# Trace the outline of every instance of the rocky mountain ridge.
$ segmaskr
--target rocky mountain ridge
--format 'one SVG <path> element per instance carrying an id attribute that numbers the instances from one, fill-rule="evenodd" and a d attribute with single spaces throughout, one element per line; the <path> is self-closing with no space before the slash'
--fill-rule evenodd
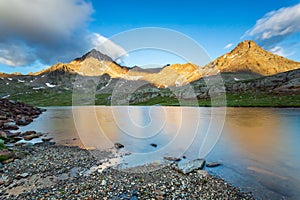
<path id="1" fill-rule="evenodd" d="M 75 59 L 68 63 L 58 63 L 46 69 L 35 73 L 29 74 L 31 76 L 48 76 L 52 78 L 59 76 L 75 75 L 90 76 L 101 76 L 106 74 L 113 78 L 119 78 L 131 81 L 146 81 L 159 88 L 165 88 L 175 86 L 179 86 L 187 84 L 197 80 L 201 78 L 210 76 L 225 72 L 249 72 L 264 76 L 272 75 L 300 68 L 300 63 L 285 58 L 271 53 L 261 48 L 253 41 L 243 41 L 236 46 L 232 51 L 220 57 L 203 67 L 191 63 L 181 64 L 169 64 L 159 69 L 143 69 L 136 66 L 132 68 L 122 66 L 113 61 L 110 57 L 94 49 L 87 53 L 81 57 Z M 1 73 L 0 77 L 20 76 L 20 74 L 7 74 Z"/>
<path id="2" fill-rule="evenodd" d="M 22 98 L 27 95 L 30 100 L 34 94 L 43 101 L 42 95 L 47 98 L 52 97 L 54 101 L 58 101 L 57 96 L 66 94 L 71 95 L 74 89 L 80 89 L 83 94 L 93 89 L 96 95 L 105 95 L 101 97 L 106 98 L 115 91 L 131 91 L 135 93 L 132 97 L 128 97 L 130 102 L 135 103 L 141 103 L 156 98 L 173 98 L 174 96 L 171 91 L 180 91 L 181 98 L 189 98 L 189 95 L 182 95 L 180 90 L 184 90 L 185 85 L 189 83 L 192 87 L 198 99 L 209 98 L 211 94 L 219 94 L 226 91 L 233 93 L 245 92 L 250 91 L 254 92 L 259 91 L 266 93 L 272 92 L 289 94 L 289 91 L 296 94 L 300 93 L 300 79 L 297 75 L 300 69 L 299 63 L 287 59 L 270 53 L 262 49 L 252 41 L 244 41 L 229 53 L 222 56 L 202 68 L 192 63 L 180 64 L 173 64 L 167 65 L 160 69 L 146 70 L 136 67 L 130 68 L 121 66 L 113 61 L 107 56 L 95 50 L 94 50 L 68 63 L 59 63 L 49 68 L 36 73 L 27 75 L 13 74 L 0 74 L 0 97 L 16 99 Z M 101 102 L 107 102 L 102 98 Z M 221 88 L 225 86 L 225 90 Z M 207 85 L 207 80 L 210 80 Z"/>

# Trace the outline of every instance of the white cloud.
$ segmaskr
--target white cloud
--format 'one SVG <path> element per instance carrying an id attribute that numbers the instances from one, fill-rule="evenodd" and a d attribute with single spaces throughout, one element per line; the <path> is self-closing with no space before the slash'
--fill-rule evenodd
<path id="1" fill-rule="evenodd" d="M 92 5 L 82 0 L 31 0 L 12 0 L 6 1 L 2 0 L 0 3 L 0 23 L 1 29 L 0 36 L 5 37 L 9 36 L 13 34 L 28 40 L 40 42 L 52 42 L 52 40 L 69 38 L 74 31 L 85 25 L 93 11 Z"/>
<path id="2" fill-rule="evenodd" d="M 270 52 L 271 52 L 278 55 L 282 56 L 286 56 L 284 51 L 282 47 L 278 46 L 273 47 L 271 50 L 270 48 Z"/>
<path id="3" fill-rule="evenodd" d="M 10 41 L 12 42 L 0 43 L 0 62 L 9 66 L 18 66 L 26 64 L 27 62 L 31 62 L 34 61 L 35 57 L 34 54 L 30 48 L 21 42 L 15 41 L 14 42 Z"/>
<path id="4" fill-rule="evenodd" d="M 92 44 L 86 39 L 90 34 L 87 30 L 87 25 L 93 12 L 93 6 L 85 0 L 38 0 L 8 0 L 10 1 L 0 0 L 0 63 L 13 66 L 30 65 L 38 60 L 44 64 L 53 64 L 59 61 L 67 61 L 76 57 L 84 53 L 92 48 Z"/>
<path id="5" fill-rule="evenodd" d="M 86 0 L 12 0 L 7 1 L 0 0 L 0 63 L 11 66 L 25 66 L 31 69 L 33 64 L 40 63 L 40 65 L 52 65 L 59 61 L 63 62 L 67 62 L 77 57 L 82 55 L 91 49 L 96 48 L 114 59 L 122 55 L 127 54 L 125 50 L 111 41 L 97 33 L 92 33 L 87 30 L 87 26 L 90 21 L 91 16 L 94 11 L 91 3 Z"/>
<path id="6" fill-rule="evenodd" d="M 294 54 L 295 54 L 295 52 L 287 53 L 285 49 L 284 51 L 284 48 L 280 46 L 276 46 L 272 48 L 269 50 L 269 51 L 275 54 L 285 57 L 290 56 Z"/>
<path id="7" fill-rule="evenodd" d="M 231 48 L 233 45 L 233 43 L 231 43 L 227 44 L 224 48 L 225 50 Z"/>
<path id="8" fill-rule="evenodd" d="M 272 45 L 273 43 L 277 43 L 284 40 L 286 37 L 298 32 L 300 32 L 300 4 L 289 7 L 285 7 L 275 11 L 270 12 L 257 21 L 254 27 L 247 31 L 243 37 L 254 37 L 256 40 L 264 42 L 265 45 Z"/>
<path id="9" fill-rule="evenodd" d="M 92 45 L 98 50 L 103 53 L 109 56 L 114 60 L 118 59 L 119 61 L 117 62 L 120 62 L 120 57 L 127 56 L 127 53 L 125 49 L 113 42 L 107 38 L 99 34 L 95 33 L 91 35 L 91 37 Z"/>

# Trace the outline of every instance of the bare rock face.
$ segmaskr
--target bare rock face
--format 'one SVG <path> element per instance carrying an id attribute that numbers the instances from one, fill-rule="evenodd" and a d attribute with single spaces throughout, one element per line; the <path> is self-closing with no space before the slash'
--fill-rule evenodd
<path id="1" fill-rule="evenodd" d="M 113 62 L 113 59 L 108 56 L 104 54 L 103 54 L 95 49 L 93 49 L 81 57 L 80 58 L 76 58 L 75 60 L 80 61 L 82 61 L 88 58 L 92 57 L 101 61 L 106 61 Z"/>
<path id="2" fill-rule="evenodd" d="M 268 92 L 272 91 L 276 93 L 295 94 L 300 94 L 300 69 L 290 71 L 281 73 L 270 76 L 259 78 L 261 79 L 256 79 L 250 82 L 242 82 L 244 81 L 233 83 L 235 84 L 229 85 L 226 89 L 229 91 L 234 92 L 238 92 L 256 90 Z"/>
<path id="3" fill-rule="evenodd" d="M 253 41 L 243 41 L 234 49 L 230 52 L 218 58 L 204 67 L 208 69 L 214 68 L 219 70 L 219 72 L 251 72 L 265 76 L 273 75 L 279 73 L 288 71 L 300 68 L 300 63 L 288 59 L 271 53 L 265 50 L 259 46 Z"/>

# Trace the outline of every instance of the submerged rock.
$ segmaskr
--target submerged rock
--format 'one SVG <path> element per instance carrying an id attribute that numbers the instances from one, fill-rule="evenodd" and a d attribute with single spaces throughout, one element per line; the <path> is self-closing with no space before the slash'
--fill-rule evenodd
<path id="1" fill-rule="evenodd" d="M 54 138 L 43 138 L 41 139 L 43 142 L 47 142 L 52 140 Z"/>
<path id="2" fill-rule="evenodd" d="M 222 163 L 220 162 L 208 162 L 210 163 L 206 163 L 206 167 L 212 167 L 210 168 L 215 167 L 222 165 Z"/>
<path id="3" fill-rule="evenodd" d="M 181 173 L 187 174 L 195 170 L 202 169 L 203 169 L 204 166 L 206 161 L 204 160 L 206 159 L 196 159 L 196 160 L 180 162 L 177 165 L 177 167 L 178 171 L 183 172 Z"/>

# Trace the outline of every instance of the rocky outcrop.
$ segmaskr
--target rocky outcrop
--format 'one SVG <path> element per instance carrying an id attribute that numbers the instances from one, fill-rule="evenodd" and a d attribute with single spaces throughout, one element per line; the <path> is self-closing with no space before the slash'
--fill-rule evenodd
<path id="1" fill-rule="evenodd" d="M 300 69 L 296 69 L 298 70 L 294 70 L 278 74 L 272 76 L 264 77 L 257 79 L 249 81 L 245 81 L 237 82 L 231 85 L 227 85 L 226 87 L 227 91 L 233 92 L 254 91 L 266 92 L 281 93 L 287 93 L 300 94 Z"/>
<path id="2" fill-rule="evenodd" d="M 3 145 L 0 145 L 0 162 L 4 164 L 13 161 L 15 157 L 15 152 L 10 149 L 6 149 L 6 145 L 11 146 L 20 140 L 24 140 L 28 141 L 41 136 L 43 134 L 33 131 L 28 131 L 24 133 L 16 132 L 12 132 L 12 130 L 16 130 L 20 127 L 17 126 L 23 126 L 28 124 L 32 122 L 34 118 L 38 117 L 44 110 L 20 102 L 16 102 L 6 99 L 0 99 L 0 143 Z"/>
<path id="3" fill-rule="evenodd" d="M 0 129 L 9 130 L 13 129 L 14 131 L 16 125 L 26 125 L 30 123 L 33 119 L 37 117 L 41 114 L 43 110 L 36 107 L 31 106 L 24 103 L 19 102 L 15 102 L 7 99 L 1 99 L 0 102 Z"/>

